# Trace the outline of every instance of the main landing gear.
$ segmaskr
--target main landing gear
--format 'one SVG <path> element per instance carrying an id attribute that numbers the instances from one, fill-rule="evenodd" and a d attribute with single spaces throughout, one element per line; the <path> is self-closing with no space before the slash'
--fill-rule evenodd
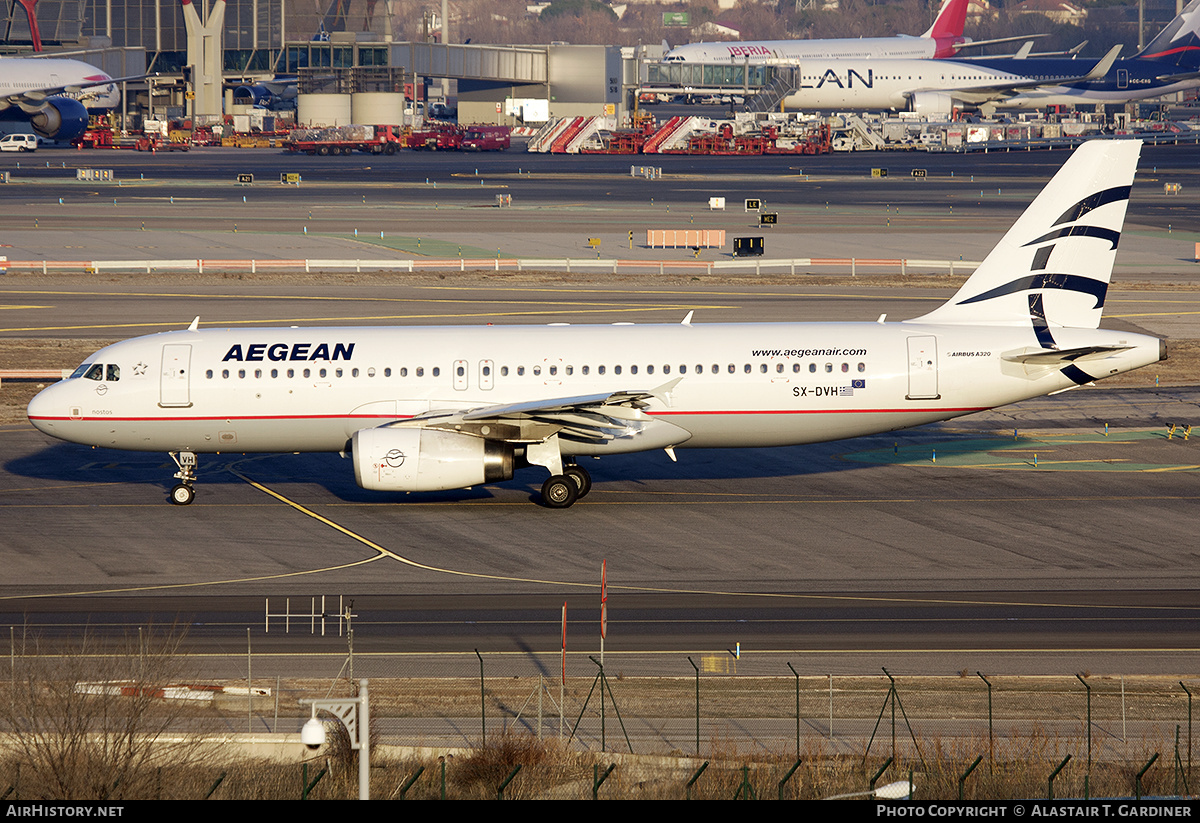
<path id="1" fill-rule="evenodd" d="M 568 464 L 563 466 L 563 475 L 553 475 L 544 482 L 542 489 L 542 502 L 549 508 L 568 508 L 591 491 L 592 483 L 589 473 L 585 469 L 574 464 Z"/>
<path id="2" fill-rule="evenodd" d="M 195 499 L 195 492 L 193 488 L 196 478 L 197 459 L 195 453 L 187 451 L 177 453 L 169 452 L 171 457 L 180 469 L 174 476 L 180 482 L 171 489 L 169 499 L 172 504 L 179 505 L 188 505 Z"/>

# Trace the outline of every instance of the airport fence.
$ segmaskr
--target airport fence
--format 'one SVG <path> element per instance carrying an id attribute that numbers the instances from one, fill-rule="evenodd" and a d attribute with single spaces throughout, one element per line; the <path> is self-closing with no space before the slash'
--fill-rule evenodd
<path id="1" fill-rule="evenodd" d="M 278 763 L 298 764 L 309 756 L 298 743 L 300 726 L 311 716 L 310 700 L 353 698 L 365 679 L 369 695 L 371 736 L 383 758 L 410 770 L 462 765 L 485 752 L 501 761 L 494 782 L 531 755 L 602 769 L 619 764 L 627 781 L 635 769 L 669 775 L 676 794 L 707 768 L 719 795 L 755 781 L 757 796 L 771 796 L 795 775 L 789 796 L 821 796 L 915 776 L 923 797 L 1076 796 L 1191 793 L 1194 697 L 1200 678 L 1104 675 L 1000 676 L 964 671 L 954 676 L 926 676 L 880 669 L 879 675 L 800 674 L 782 657 L 743 673 L 732 656 L 639 655 L 636 675 L 617 657 L 602 668 L 591 654 L 573 657 L 564 682 L 558 655 L 449 654 L 379 655 L 249 653 L 242 656 L 173 654 L 170 667 L 157 666 L 143 649 L 123 657 L 89 653 L 80 659 L 48 649 L 33 653 L 13 643 L 10 676 L 0 686 L 0 722 L 8 731 L 30 724 L 24 698 L 106 702 L 103 718 L 122 717 L 127 705 L 154 703 L 154 728 L 163 732 L 162 711 L 173 711 L 171 729 L 235 741 Z M 88 717 L 87 710 L 39 707 L 48 717 Z M 0 732 L 0 784 L 5 779 L 4 734 Z M 395 790 L 403 774 L 385 776 Z M 92 735 L 95 725 L 75 723 Z"/>
<path id="2" fill-rule="evenodd" d="M 555 661 L 526 674 L 490 673 L 487 655 L 480 660 L 458 657 L 460 672 L 438 676 L 396 671 L 398 664 L 360 660 L 353 675 L 370 681 L 372 713 L 384 737 L 413 746 L 470 746 L 501 730 L 558 738 L 585 750 L 702 756 L 733 749 L 745 755 L 782 756 L 799 753 L 817 740 L 829 754 L 932 757 L 947 747 L 976 749 L 988 759 L 1013 757 L 1033 746 L 1050 754 L 1097 759 L 1135 759 L 1150 750 L 1174 757 L 1177 732 L 1180 759 L 1190 767 L 1193 747 L 1193 693 L 1200 691 L 1200 681 L 1142 676 L 991 676 L 976 671 L 946 678 L 915 675 L 797 675 L 783 661 L 779 675 L 743 675 L 705 670 L 702 658 L 663 658 L 663 674 L 624 675 L 619 668 L 571 674 L 564 681 Z M 286 707 L 296 694 L 293 680 L 257 681 L 264 693 L 248 702 L 247 708 Z"/>
<path id="3" fill-rule="evenodd" d="M 703 274 L 707 276 L 725 274 L 865 274 L 930 274 L 968 275 L 979 265 L 979 261 L 872 258 L 741 258 L 708 261 L 698 260 L 659 260 L 604 258 L 460 258 L 382 259 L 185 259 L 0 261 L 0 270 L 81 273 L 173 273 L 214 274 L 240 272 L 258 273 L 395 272 L 409 273 L 458 271 L 463 272 L 545 272 L 628 274 Z"/>

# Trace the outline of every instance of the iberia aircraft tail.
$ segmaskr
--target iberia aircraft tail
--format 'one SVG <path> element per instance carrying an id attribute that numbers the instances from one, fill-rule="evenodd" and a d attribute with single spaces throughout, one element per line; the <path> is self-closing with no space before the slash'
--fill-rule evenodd
<path id="1" fill-rule="evenodd" d="M 930 28 L 920 36 L 938 38 L 962 38 L 965 26 L 965 21 L 969 0 L 944 0 L 938 14 Z"/>

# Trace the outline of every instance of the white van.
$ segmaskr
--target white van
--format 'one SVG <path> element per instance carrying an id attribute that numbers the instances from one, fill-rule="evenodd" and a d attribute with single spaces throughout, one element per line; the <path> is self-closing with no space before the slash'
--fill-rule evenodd
<path id="1" fill-rule="evenodd" d="M 21 151 L 19 152 L 32 151 L 36 151 L 38 145 L 37 138 L 31 134 L 9 134 L 0 139 L 0 151 L 8 152 Z"/>

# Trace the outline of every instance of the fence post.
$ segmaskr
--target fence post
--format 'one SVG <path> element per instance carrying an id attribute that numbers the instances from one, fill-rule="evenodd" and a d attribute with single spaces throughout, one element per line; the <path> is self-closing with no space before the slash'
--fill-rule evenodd
<path id="1" fill-rule="evenodd" d="M 959 777 L 959 787 L 958 798 L 959 802 L 963 802 L 964 798 L 964 785 L 966 780 L 982 760 L 982 755 L 979 755 L 967 770 Z"/>
<path id="2" fill-rule="evenodd" d="M 1135 794 L 1136 800 L 1140 801 L 1142 794 L 1142 777 L 1156 761 L 1160 754 L 1156 752 L 1139 772 L 1137 773 L 1135 781 Z"/>
<path id="3" fill-rule="evenodd" d="M 1069 753 L 1054 771 L 1053 771 L 1048 780 L 1048 791 L 1047 800 L 1054 800 L 1053 786 L 1054 780 L 1061 771 L 1068 763 L 1072 757 Z"/>
<path id="4" fill-rule="evenodd" d="M 800 766 L 802 761 L 799 757 L 778 784 L 778 800 L 784 800 L 784 786 L 788 783 Z"/>
<path id="5" fill-rule="evenodd" d="M 797 766 L 799 762 L 800 748 L 800 726 L 801 722 L 800 715 L 800 690 L 799 675 L 789 661 L 787 665 L 792 672 L 795 678 L 795 698 L 796 720 L 796 746 Z"/>
<path id="6" fill-rule="evenodd" d="M 479 661 L 480 673 L 481 714 L 481 746 L 486 744 L 486 708 L 484 688 L 484 667 L 482 657 L 476 647 L 475 652 Z"/>
<path id="7" fill-rule="evenodd" d="M 1188 747 L 1187 770 L 1187 780 L 1190 785 L 1191 780 L 1192 762 L 1192 693 L 1181 680 L 1180 685 L 1187 695 L 1188 705 L 1188 732 L 1187 743 Z"/>
<path id="8" fill-rule="evenodd" d="M 699 680 L 700 670 L 689 655 L 688 660 L 695 670 L 695 747 L 696 755 L 699 756 L 700 746 L 700 714 L 699 691 Z"/>
<path id="9" fill-rule="evenodd" d="M 710 762 L 705 761 L 689 780 L 686 785 L 686 799 L 691 801 L 692 787 L 707 768 Z"/>
<path id="10" fill-rule="evenodd" d="M 989 739 L 989 772 L 994 774 L 994 739 L 993 716 L 992 685 L 982 673 L 977 670 L 977 676 L 986 684 L 988 692 L 988 717 Z"/>
<path id="11" fill-rule="evenodd" d="M 1087 746 L 1088 762 L 1087 773 L 1090 778 L 1092 762 L 1092 726 L 1091 703 L 1091 691 L 1090 686 L 1081 675 L 1076 674 L 1077 678 L 1085 688 L 1087 692 Z"/>

